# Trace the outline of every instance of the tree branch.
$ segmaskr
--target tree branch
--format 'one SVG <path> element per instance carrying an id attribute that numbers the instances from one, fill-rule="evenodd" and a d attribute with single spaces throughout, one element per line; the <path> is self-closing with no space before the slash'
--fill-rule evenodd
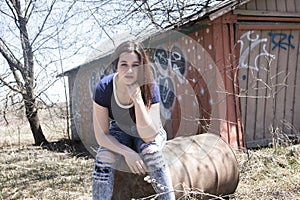
<path id="1" fill-rule="evenodd" d="M 23 66 L 21 62 L 16 58 L 10 49 L 6 44 L 4 40 L 0 37 L 0 52 L 10 65 L 11 65 L 15 68 L 20 71 L 22 71 Z"/>
<path id="2" fill-rule="evenodd" d="M 14 10 L 15 6 L 13 5 L 14 6 L 10 5 L 14 3 L 12 2 L 7 1 L 9 0 L 5 0 L 6 2 L 6 3 L 11 11 L 11 13 L 12 13 L 14 17 L 11 18 L 13 18 L 16 25 L 19 30 L 20 28 L 18 22 L 18 16 L 17 18 L 18 14 L 19 13 L 15 13 L 15 8 Z"/>
<path id="3" fill-rule="evenodd" d="M 56 0 L 53 0 L 51 4 L 50 9 L 49 9 L 47 14 L 44 20 L 43 21 L 42 25 L 35 37 L 33 39 L 30 45 L 33 46 L 33 44 L 34 44 L 36 40 L 43 31 L 43 30 L 48 19 L 52 11 L 55 4 Z"/>
<path id="4" fill-rule="evenodd" d="M 35 1 L 30 0 L 28 6 L 27 4 L 24 16 L 26 19 L 29 19 L 31 15 L 33 10 L 34 10 L 35 6 Z M 31 5 L 32 5 L 32 9 L 29 9 Z"/>
<path id="5" fill-rule="evenodd" d="M 4 80 L 0 74 L 0 82 L 11 90 L 18 93 L 22 94 L 22 92 L 14 87 L 9 83 Z"/>

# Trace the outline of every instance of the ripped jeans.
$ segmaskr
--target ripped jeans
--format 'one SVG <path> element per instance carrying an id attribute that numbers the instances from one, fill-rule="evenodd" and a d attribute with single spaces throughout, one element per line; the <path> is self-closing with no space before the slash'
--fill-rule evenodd
<path id="1" fill-rule="evenodd" d="M 174 200 L 175 196 L 173 192 L 173 188 L 171 179 L 168 168 L 165 165 L 162 155 L 161 151 L 166 141 L 166 132 L 162 127 L 161 129 L 153 142 L 149 143 L 145 143 L 141 138 L 130 135 L 126 133 L 119 128 L 114 121 L 110 126 L 110 134 L 116 138 L 120 143 L 129 147 L 137 151 L 146 164 L 148 170 L 147 174 L 148 173 L 151 178 L 156 180 L 156 183 L 151 183 L 153 188 L 159 196 L 159 200 Z M 118 170 L 123 167 L 118 166 L 118 162 L 122 156 L 115 153 L 103 147 L 99 147 L 98 152 L 96 156 L 94 170 L 92 180 L 92 190 L 93 200 L 110 200 L 113 194 L 114 174 L 115 170 Z M 164 186 L 163 188 L 157 187 L 157 183 Z M 151 153 L 146 149 L 149 148 Z"/>

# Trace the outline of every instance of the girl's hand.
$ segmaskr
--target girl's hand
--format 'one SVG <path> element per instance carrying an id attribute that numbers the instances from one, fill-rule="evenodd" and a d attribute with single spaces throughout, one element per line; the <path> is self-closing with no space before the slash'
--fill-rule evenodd
<path id="1" fill-rule="evenodd" d="M 141 99 L 142 97 L 140 87 L 138 83 L 136 82 L 130 85 L 126 85 L 127 87 L 128 92 L 130 97 L 134 103 L 137 99 Z"/>
<path id="2" fill-rule="evenodd" d="M 132 173 L 139 174 L 145 174 L 147 170 L 146 166 L 144 162 L 139 155 L 139 154 L 134 151 L 130 152 L 127 152 L 124 154 L 125 160 L 130 169 Z"/>

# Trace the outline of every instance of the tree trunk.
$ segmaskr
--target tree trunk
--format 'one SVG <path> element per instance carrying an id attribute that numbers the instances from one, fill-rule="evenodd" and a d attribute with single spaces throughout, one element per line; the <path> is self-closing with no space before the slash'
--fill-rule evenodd
<path id="1" fill-rule="evenodd" d="M 28 99 L 28 97 L 27 95 L 25 99 L 24 97 L 24 102 L 25 106 L 26 114 L 27 119 L 30 125 L 31 130 L 34 138 L 35 144 L 36 145 L 40 146 L 43 145 L 47 145 L 48 143 L 48 142 L 43 133 L 40 123 L 38 115 L 38 111 L 36 107 L 35 100 L 36 99 Z"/>
<path id="2" fill-rule="evenodd" d="M 23 98 L 26 112 L 26 116 L 30 125 L 31 130 L 35 141 L 35 145 L 47 145 L 48 143 L 43 133 L 40 123 L 38 115 L 38 111 L 37 106 L 35 101 L 36 99 L 34 93 L 34 63 L 32 47 L 30 43 L 29 37 L 27 29 L 27 24 L 28 20 L 26 16 L 22 16 L 21 7 L 20 1 L 16 1 L 15 6 L 18 12 L 18 20 L 20 27 L 19 26 L 20 32 L 20 37 L 23 54 L 24 64 L 22 74 L 24 78 L 24 83 Z"/>

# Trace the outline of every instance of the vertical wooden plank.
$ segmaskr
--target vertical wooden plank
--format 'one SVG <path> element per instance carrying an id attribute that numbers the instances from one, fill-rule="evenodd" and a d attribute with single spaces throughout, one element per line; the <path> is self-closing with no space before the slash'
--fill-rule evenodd
<path id="1" fill-rule="evenodd" d="M 234 78 L 233 77 L 233 71 L 232 64 L 230 60 L 231 52 L 230 53 L 231 48 L 230 43 L 231 45 L 231 40 L 233 40 L 233 33 L 230 33 L 230 28 L 231 24 L 222 23 L 222 29 L 223 51 L 223 67 L 225 71 L 224 73 L 225 75 L 224 79 L 225 81 L 225 86 L 227 94 L 226 96 L 227 110 L 227 117 L 226 117 L 228 125 L 228 138 L 232 147 L 235 149 L 238 149 L 237 141 L 238 141 L 237 123 L 237 119 L 235 105 L 235 95 L 233 83 Z M 226 16 L 223 16 L 224 20 L 225 20 Z"/>
<path id="2" fill-rule="evenodd" d="M 189 36 L 185 36 L 185 39 L 183 44 L 182 45 L 182 50 L 186 61 L 185 88 L 184 95 L 185 93 L 186 103 L 183 105 L 189 105 L 187 109 L 186 107 L 187 114 L 186 119 L 187 117 L 187 130 L 190 134 L 192 133 L 193 135 L 197 134 L 198 130 L 198 126 L 197 121 L 200 117 L 199 108 L 199 104 L 196 97 L 196 92 L 199 92 L 194 90 L 197 76 L 195 66 L 194 64 L 196 59 L 194 41 L 191 37 L 193 34 L 188 37 Z"/>
<path id="3" fill-rule="evenodd" d="M 268 12 L 269 11 L 277 11 L 277 5 L 275 0 L 266 0 L 266 4 Z"/>
<path id="4" fill-rule="evenodd" d="M 259 56 L 257 61 L 258 67 L 258 74 L 256 82 L 256 86 L 255 88 L 257 91 L 256 103 L 257 109 L 256 115 L 255 140 L 265 138 L 265 114 L 264 116 L 265 110 L 266 92 L 267 88 L 266 84 L 269 65 L 269 61 L 270 57 L 265 55 L 266 56 Z M 263 53 L 267 46 L 269 47 L 268 43 L 266 42 L 261 42 L 259 45 L 259 54 Z M 260 35 L 261 39 L 263 39 L 267 40 L 269 34 L 265 31 L 261 31 Z"/>
<path id="5" fill-rule="evenodd" d="M 300 55 L 300 49 L 299 40 L 295 42 L 299 43 L 298 44 L 297 53 L 297 57 L 294 59 L 298 61 L 296 63 L 297 67 L 295 72 L 296 74 L 295 83 L 294 94 L 295 92 L 294 98 L 294 102 L 293 109 L 294 107 L 293 114 L 293 124 L 294 128 L 298 131 L 298 135 L 299 135 L 300 127 L 300 91 Z M 300 32 L 299 33 L 300 35 Z M 300 39 L 300 36 L 299 37 Z"/>
<path id="6" fill-rule="evenodd" d="M 258 104 L 259 101 L 260 103 L 261 98 L 257 95 L 259 95 L 259 89 L 258 82 L 259 84 L 258 78 L 259 80 L 260 64 L 260 56 L 259 56 L 262 52 L 262 46 L 264 43 L 265 42 L 261 42 L 257 45 L 256 49 L 251 56 L 253 57 L 253 64 L 256 68 L 257 69 L 255 74 L 253 74 L 253 80 L 252 84 L 251 89 L 253 89 L 253 97 L 250 97 L 253 102 L 253 112 L 254 128 L 253 126 L 254 131 L 253 140 L 261 139 L 262 138 L 261 133 L 259 129 L 260 127 L 258 123 L 260 123 L 257 118 L 259 116 L 261 116 L 261 108 Z M 258 30 L 257 29 L 257 34 L 260 39 L 264 39 L 262 37 L 262 31 Z"/>
<path id="7" fill-rule="evenodd" d="M 217 18 L 219 19 L 216 19 L 214 24 L 213 25 L 213 38 L 214 50 L 215 50 L 213 58 L 216 62 L 217 67 L 219 70 L 223 79 L 225 86 L 226 89 L 225 77 L 224 64 L 224 58 L 223 51 L 224 47 L 222 35 L 222 18 Z M 228 133 L 229 133 L 228 123 L 225 121 L 222 120 L 218 123 L 220 123 L 220 131 L 221 135 L 225 140 L 229 142 L 229 137 Z M 227 107 L 226 109 L 226 115 L 227 113 Z"/>
<path id="8" fill-rule="evenodd" d="M 176 97 L 175 100 L 174 105 L 172 109 L 171 125 L 169 124 L 169 120 L 166 120 L 166 122 L 165 126 L 167 126 L 170 130 L 169 126 L 171 126 L 172 134 L 168 133 L 168 135 L 170 138 L 174 138 L 178 136 L 179 136 L 179 132 L 178 132 L 181 121 L 180 120 L 181 112 L 181 108 L 179 103 Z"/>
<path id="9" fill-rule="evenodd" d="M 270 43 L 270 48 L 269 52 L 273 55 L 275 59 L 270 62 L 269 70 L 268 75 L 267 81 L 268 89 L 266 94 L 268 97 L 266 100 L 265 111 L 266 109 L 265 116 L 265 126 L 267 129 L 265 138 L 271 138 L 272 136 L 270 132 L 270 128 L 276 128 L 275 120 L 276 114 L 274 113 L 276 108 L 275 99 L 276 101 L 276 97 L 277 96 L 273 97 L 276 91 L 275 85 L 276 85 L 277 65 L 279 57 L 279 48 L 272 49 L 273 45 L 274 44 Z M 268 31 L 267 30 L 268 34 L 273 34 L 278 32 L 272 31 Z M 268 39 L 271 40 L 271 38 Z M 273 123 L 274 120 L 274 125 Z"/>
<path id="10" fill-rule="evenodd" d="M 220 133 L 221 137 L 225 139 L 228 143 L 230 143 L 229 132 L 227 120 L 226 116 L 227 112 L 227 106 L 224 101 L 225 101 L 226 97 L 224 97 L 222 103 L 219 99 L 218 88 L 217 87 L 216 80 L 210 82 L 208 86 L 211 90 L 211 92 L 210 96 L 209 103 L 211 106 L 211 111 L 213 118 L 215 118 L 212 123 L 211 126 L 215 130 Z M 223 48 L 224 50 L 223 42 L 222 17 L 220 17 L 213 23 L 211 35 L 212 37 L 210 42 L 207 46 L 211 46 L 213 50 L 210 55 L 212 55 L 216 65 L 216 69 L 220 71 L 223 86 L 225 87 L 224 84 L 225 84 L 224 79 L 224 65 Z M 224 112 L 223 113 L 219 112 L 222 110 L 222 104 L 224 109 L 225 106 Z"/>
<path id="11" fill-rule="evenodd" d="M 247 78 L 248 83 L 248 87 L 247 89 L 248 93 L 247 102 L 247 112 L 248 120 L 246 129 L 247 133 L 251 134 L 251 137 L 249 141 L 257 140 L 256 139 L 256 128 L 255 130 L 257 119 L 256 121 L 257 105 L 257 85 L 258 69 L 256 69 L 256 60 L 257 57 L 260 53 L 259 43 L 257 44 L 255 39 L 261 38 L 261 34 L 260 31 L 256 31 L 252 34 L 252 38 L 249 47 L 250 48 L 248 67 L 249 65 L 248 76 L 248 80 Z M 250 66 L 255 67 L 255 68 L 251 68 Z"/>
<path id="12" fill-rule="evenodd" d="M 196 53 L 197 51 L 197 57 L 198 73 L 199 73 L 201 77 L 202 78 L 198 80 L 198 84 L 199 88 L 195 89 L 199 91 L 199 96 L 201 107 L 200 109 L 202 113 L 202 117 L 200 130 L 202 131 L 206 131 L 208 130 L 208 126 L 212 126 L 211 115 L 211 105 L 208 103 L 211 101 L 209 101 L 211 97 L 208 89 L 209 83 L 204 80 L 203 77 L 206 77 L 207 69 L 206 71 L 208 65 L 207 60 L 207 56 L 209 56 L 206 52 L 205 54 L 206 48 L 212 40 L 212 35 L 210 31 L 212 31 L 212 26 L 209 27 L 211 28 L 204 28 L 199 31 L 199 35 L 197 41 L 200 43 L 201 47 L 197 45 Z M 213 52 L 211 52 L 210 56 L 213 56 Z M 219 134 L 219 129 L 215 131 Z"/>
<path id="13" fill-rule="evenodd" d="M 285 32 L 293 37 L 291 41 L 291 45 L 294 45 L 288 47 L 288 52 L 287 50 L 288 55 L 286 77 L 287 75 L 287 84 L 285 100 L 285 111 L 284 118 L 287 124 L 284 127 L 283 131 L 287 134 L 291 134 L 293 132 L 292 131 L 289 126 L 293 124 L 294 101 L 295 95 L 296 71 L 298 58 L 297 57 L 299 45 L 299 30 L 295 30 L 293 31 L 287 31 Z"/>
<path id="14" fill-rule="evenodd" d="M 235 90 L 236 111 L 237 115 L 237 122 L 239 137 L 239 146 L 242 147 L 246 147 L 245 144 L 243 118 L 242 102 L 242 98 L 240 96 L 241 92 L 240 83 L 241 82 L 239 74 L 239 68 L 240 48 L 239 41 L 241 34 L 241 32 L 234 27 L 234 32 L 235 36 L 233 41 L 233 44 L 231 44 L 232 50 L 232 62 L 234 70 L 233 72 L 234 74 L 234 79 L 233 79 Z"/>
<path id="15" fill-rule="evenodd" d="M 226 26 L 224 25 L 226 24 L 221 23 L 221 36 L 220 34 L 222 45 L 222 55 L 220 55 L 221 57 L 217 60 L 220 60 L 219 66 L 222 68 L 223 78 L 225 86 L 226 93 L 226 114 L 227 132 L 226 137 L 228 142 L 230 142 L 231 133 L 232 129 L 231 124 L 231 117 L 230 115 L 232 114 L 231 107 L 230 103 L 229 103 L 231 99 L 230 96 L 233 93 L 229 89 L 230 80 L 228 78 L 228 69 L 226 65 L 226 58 L 227 60 L 229 55 L 228 50 L 228 31 Z"/>
<path id="16" fill-rule="evenodd" d="M 201 107 L 200 109 L 202 114 L 201 129 L 202 130 L 207 130 L 207 127 L 210 123 L 209 119 L 211 118 L 211 106 L 209 103 L 210 96 L 209 91 L 206 84 L 209 84 L 204 81 L 203 76 L 205 76 L 205 66 L 207 66 L 207 57 L 205 56 L 209 56 L 205 53 L 202 52 L 206 51 L 204 47 L 208 45 L 205 41 L 211 40 L 213 39 L 207 39 L 208 35 L 207 30 L 208 29 L 204 28 L 199 31 L 197 40 L 200 44 L 202 47 L 197 47 L 196 51 L 197 53 L 197 57 L 198 73 L 199 73 L 201 77 L 202 78 L 198 80 L 198 84 L 199 88 L 195 90 L 199 91 L 199 96 Z"/>
<path id="17" fill-rule="evenodd" d="M 296 12 L 296 9 L 295 0 L 286 0 L 286 8 L 287 12 Z"/>
<path id="18" fill-rule="evenodd" d="M 238 63 L 238 59 L 237 61 L 239 51 L 237 51 L 236 46 L 236 36 L 237 32 L 235 23 L 231 23 L 229 31 L 230 31 L 230 63 L 232 67 L 231 72 L 231 79 L 233 91 L 234 99 L 234 103 L 236 118 L 236 133 L 237 131 L 236 140 L 237 146 L 241 148 L 241 147 L 245 147 L 243 134 L 242 127 L 242 117 L 240 103 L 240 99 L 238 95 L 239 93 L 239 85 L 237 77 Z"/>
<path id="19" fill-rule="evenodd" d="M 247 129 L 248 122 L 247 107 L 247 103 L 248 97 L 247 99 L 248 78 L 249 68 L 245 67 L 242 66 L 247 65 L 249 65 L 249 55 L 250 50 L 249 45 L 250 47 L 250 42 L 248 39 L 248 31 L 239 31 L 238 34 L 238 46 L 240 55 L 239 56 L 238 73 L 239 89 L 239 93 L 241 104 L 242 119 L 244 138 L 245 136 L 245 141 L 249 140 Z"/>
<path id="20" fill-rule="evenodd" d="M 193 52 L 186 54 L 189 56 L 191 69 L 190 68 L 191 73 L 188 74 L 188 79 L 195 93 L 195 97 L 197 101 L 198 105 L 199 116 L 196 117 L 198 125 L 198 130 L 197 132 L 198 134 L 206 132 L 205 124 L 209 121 L 205 120 L 205 119 L 209 119 L 209 115 L 204 116 L 205 110 L 208 111 L 210 106 L 208 103 L 209 102 L 209 98 L 205 99 L 203 98 L 209 96 L 209 92 L 206 86 L 206 84 L 202 76 L 201 75 L 201 69 L 204 65 L 200 63 L 203 62 L 204 54 L 203 56 L 204 53 L 201 48 L 202 45 L 198 41 L 198 40 L 201 36 L 199 35 L 200 31 L 198 29 L 197 31 L 189 35 L 194 40 L 193 44 L 190 44 L 190 52 Z M 195 42 L 199 43 L 196 46 Z"/>
<path id="21" fill-rule="evenodd" d="M 256 87 L 257 74 L 257 69 L 255 69 L 255 60 L 257 55 L 259 55 L 259 46 L 257 42 L 259 40 L 260 36 L 260 32 L 256 31 L 252 32 L 249 32 L 246 38 L 244 38 L 245 48 L 247 59 L 248 60 L 244 60 L 246 66 L 243 67 L 247 69 L 247 75 L 244 74 L 243 77 L 247 82 L 246 95 L 246 104 L 245 108 L 246 116 L 245 132 L 246 136 L 246 141 L 251 141 L 255 140 L 255 136 L 256 116 L 256 105 L 257 91 L 255 87 Z M 248 42 L 248 47 L 247 45 Z"/>
<path id="22" fill-rule="evenodd" d="M 277 6 L 277 11 L 286 12 L 286 0 L 276 0 Z"/>
<path id="23" fill-rule="evenodd" d="M 286 71 L 288 66 L 287 65 L 288 56 L 286 46 L 277 46 L 279 52 L 278 56 L 277 69 L 277 73 L 275 77 L 276 83 L 275 82 L 276 94 L 276 119 L 277 123 L 274 128 L 282 128 L 283 126 L 283 122 L 285 110 L 285 104 L 286 84 Z M 280 36 L 278 35 L 276 36 L 275 41 L 283 41 L 284 36 L 285 32 L 284 31 L 280 31 L 276 33 L 278 34 L 282 34 Z M 276 46 L 275 45 L 274 43 L 272 49 Z"/>
<path id="24" fill-rule="evenodd" d="M 273 113 L 273 106 L 272 93 L 271 78 L 272 76 L 271 71 L 273 71 L 274 67 L 273 68 L 274 63 L 277 58 L 277 52 L 272 51 L 272 44 L 271 39 L 269 36 L 267 37 L 266 50 L 271 55 L 265 59 L 266 61 L 265 65 L 266 75 L 264 82 L 265 82 L 266 88 L 264 96 L 265 96 L 264 107 L 264 115 L 263 113 L 264 119 L 264 138 L 269 138 L 271 137 L 270 132 L 270 125 L 272 125 Z M 268 34 L 272 32 L 270 31 L 264 31 L 267 36 Z"/>

